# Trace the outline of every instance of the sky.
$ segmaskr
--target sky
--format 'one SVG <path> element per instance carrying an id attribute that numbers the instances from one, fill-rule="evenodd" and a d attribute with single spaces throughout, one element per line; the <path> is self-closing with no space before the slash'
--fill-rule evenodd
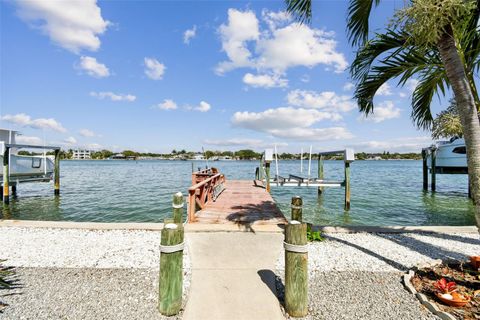
<path id="1" fill-rule="evenodd" d="M 259 151 L 277 145 L 279 152 L 298 152 L 312 145 L 315 152 L 352 147 L 358 152 L 417 152 L 432 143 L 429 132 L 418 130 L 411 120 L 411 94 L 417 80 L 412 78 L 402 89 L 393 81 L 379 89 L 375 98 L 375 112 L 367 118 L 360 114 L 352 96 L 355 88 L 347 72 L 357 50 L 348 43 L 345 30 L 348 1 L 314 1 L 312 22 L 308 25 L 299 25 L 286 13 L 284 1 L 43 1 L 8 1 L 0 1 L 0 127 L 19 130 L 22 134 L 17 142 L 33 144 L 61 145 L 65 148 L 108 149 L 118 151 L 128 149 L 144 152 L 169 152 L 173 149 L 202 150 L 237 150 L 247 148 Z M 386 26 L 393 11 L 403 5 L 403 0 L 383 1 L 371 17 L 371 31 L 380 31 Z M 448 98 L 433 100 L 432 109 L 435 114 L 447 105 Z"/>

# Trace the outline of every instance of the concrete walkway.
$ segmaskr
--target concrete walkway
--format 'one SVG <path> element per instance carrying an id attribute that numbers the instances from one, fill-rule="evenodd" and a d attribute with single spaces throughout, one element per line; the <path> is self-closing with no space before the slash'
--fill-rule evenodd
<path id="1" fill-rule="evenodd" d="M 220 232 L 216 233 L 189 233 L 185 235 L 192 262 L 192 280 L 189 297 L 183 319 L 187 320 L 192 319 L 198 320 L 207 319 L 211 320 L 238 319 L 252 320 L 285 319 L 282 313 L 276 295 L 274 270 L 276 262 L 282 249 L 283 235 L 278 233 L 235 233 Z"/>

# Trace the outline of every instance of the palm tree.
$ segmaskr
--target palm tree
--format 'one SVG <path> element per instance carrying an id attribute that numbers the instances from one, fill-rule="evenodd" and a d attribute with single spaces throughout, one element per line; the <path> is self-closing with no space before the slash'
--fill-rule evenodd
<path id="1" fill-rule="evenodd" d="M 360 50 L 350 70 L 353 78 L 357 81 L 355 97 L 359 105 L 360 111 L 368 115 L 374 111 L 373 98 L 381 84 L 398 77 L 400 86 L 413 77 L 420 77 L 420 81 L 414 91 L 412 97 L 413 119 L 422 127 L 428 127 L 433 120 L 429 107 L 432 98 L 435 93 L 445 93 L 445 88 L 450 87 L 454 93 L 466 143 L 469 178 L 472 197 L 475 203 L 477 224 L 480 232 L 480 123 L 478 119 L 478 112 L 480 105 L 473 75 L 479 70 L 480 31 L 478 27 L 480 0 L 411 0 L 410 5 L 396 12 L 396 24 L 384 34 L 377 34 L 373 40 L 369 41 L 369 17 L 372 9 L 379 4 L 381 0 L 351 0 L 348 11 L 347 30 L 351 44 L 360 46 Z M 287 10 L 303 22 L 309 22 L 311 18 L 311 0 L 286 0 Z M 375 65 L 377 59 L 384 53 L 388 54 Z"/>

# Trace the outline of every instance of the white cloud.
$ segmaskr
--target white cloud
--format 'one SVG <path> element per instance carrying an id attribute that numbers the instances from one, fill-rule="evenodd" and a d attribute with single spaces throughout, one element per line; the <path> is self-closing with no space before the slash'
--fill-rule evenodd
<path id="1" fill-rule="evenodd" d="M 274 30 L 271 37 L 261 39 L 258 43 L 256 49 L 260 54 L 257 64 L 261 68 L 265 68 L 274 70 L 278 72 L 284 72 L 287 68 L 299 66 L 313 67 L 319 64 L 323 64 L 334 68 L 336 72 L 341 72 L 345 70 L 348 64 L 343 54 L 336 51 L 336 42 L 332 37 L 331 33 L 316 29 L 312 29 L 306 25 L 297 23 L 293 23 L 283 28 Z"/>
<path id="2" fill-rule="evenodd" d="M 392 95 L 391 89 L 390 85 L 386 82 L 384 84 L 380 86 L 376 92 L 376 95 L 381 96 L 387 96 Z"/>
<path id="3" fill-rule="evenodd" d="M 156 108 L 163 110 L 176 110 L 178 107 L 176 103 L 173 100 L 169 99 L 165 99 L 164 101 L 156 106 Z"/>
<path id="4" fill-rule="evenodd" d="M 313 67 L 319 64 L 323 64 L 333 68 L 337 72 L 342 72 L 348 64 L 343 54 L 337 51 L 333 33 L 317 29 L 313 29 L 308 26 L 294 22 L 284 26 L 290 19 L 282 12 L 276 13 L 265 11 L 261 15 L 270 28 L 261 31 L 258 19 L 253 11 L 241 11 L 234 9 L 228 9 L 228 22 L 220 26 L 219 31 L 221 38 L 223 51 L 227 54 L 228 60 L 217 64 L 216 73 L 221 74 L 237 68 L 248 67 L 260 70 L 268 70 L 276 74 L 282 74 L 289 68 L 298 66 Z"/>
<path id="5" fill-rule="evenodd" d="M 15 124 L 22 127 L 29 127 L 37 129 L 50 129 L 59 132 L 66 132 L 67 130 L 58 122 L 52 118 L 41 118 L 33 119 L 28 115 L 24 113 L 18 113 L 20 114 L 12 115 L 8 114 L 0 118 L 7 122 Z"/>
<path id="6" fill-rule="evenodd" d="M 70 137 L 64 139 L 64 143 L 66 143 L 68 145 L 73 145 L 77 143 L 77 141 L 74 137 L 70 136 Z"/>
<path id="7" fill-rule="evenodd" d="M 281 138 L 286 138 L 294 140 L 307 141 L 322 141 L 339 140 L 350 139 L 354 137 L 345 127 L 329 127 L 327 128 L 298 128 L 282 129 L 282 128 L 269 131 L 273 136 Z"/>
<path id="8" fill-rule="evenodd" d="M 84 149 L 93 150 L 100 150 L 106 148 L 102 145 L 97 143 L 89 143 L 84 146 L 86 148 Z"/>
<path id="9" fill-rule="evenodd" d="M 93 137 L 97 135 L 92 131 L 88 129 L 81 129 L 79 132 L 80 135 L 84 137 Z"/>
<path id="10" fill-rule="evenodd" d="M 355 85 L 353 83 L 349 82 L 347 82 L 343 87 L 343 91 L 350 91 L 354 89 L 355 87 Z"/>
<path id="11" fill-rule="evenodd" d="M 110 23 L 102 17 L 100 7 L 97 5 L 96 0 L 68 1 L 55 1 L 32 0 L 28 1 L 16 1 L 18 8 L 18 14 L 20 18 L 46 34 L 54 43 L 72 52 L 77 53 L 84 49 L 92 51 L 98 50 L 101 43 L 98 36 L 105 32 Z"/>
<path id="12" fill-rule="evenodd" d="M 400 109 L 395 107 L 393 102 L 391 101 L 385 101 L 376 106 L 373 110 L 373 114 L 367 115 L 369 116 L 365 118 L 362 116 L 360 116 L 360 119 L 363 119 L 377 123 L 382 122 L 386 120 L 392 119 L 400 117 L 401 110 Z"/>
<path id="13" fill-rule="evenodd" d="M 248 85 L 256 88 L 261 87 L 265 88 L 284 87 L 288 86 L 288 80 L 282 78 L 278 75 L 273 75 L 263 74 L 255 75 L 250 73 L 246 73 L 243 78 L 243 82 Z"/>
<path id="14" fill-rule="evenodd" d="M 185 110 L 192 111 L 207 112 L 211 109 L 211 105 L 205 101 L 201 101 L 197 106 L 186 105 L 182 105 Z M 156 105 L 152 107 L 157 109 L 164 110 L 174 110 L 178 109 L 178 107 L 177 103 L 170 99 L 165 99 L 163 102 Z"/>
<path id="15" fill-rule="evenodd" d="M 288 12 L 284 11 L 281 11 L 275 12 L 264 9 L 263 11 L 262 9 L 262 18 L 269 27 L 270 30 L 274 30 L 281 26 L 285 25 L 293 20 L 291 16 Z"/>
<path id="16" fill-rule="evenodd" d="M 95 59 L 97 58 L 86 56 L 82 56 L 81 55 L 79 64 L 76 67 L 77 69 L 85 71 L 87 74 L 93 77 L 101 78 L 110 76 L 110 72 L 108 68 L 105 64 L 100 63 Z"/>
<path id="17" fill-rule="evenodd" d="M 95 97 L 99 99 L 103 99 L 107 98 L 111 100 L 112 101 L 125 101 L 132 102 L 136 100 L 136 96 L 129 94 L 116 94 L 112 92 L 90 92 L 90 96 Z"/>
<path id="18" fill-rule="evenodd" d="M 16 142 L 19 144 L 38 145 L 43 145 L 43 143 L 42 139 L 39 138 L 34 136 L 30 136 L 18 135 L 16 138 Z"/>
<path id="19" fill-rule="evenodd" d="M 208 103 L 202 100 L 198 106 L 193 109 L 200 112 L 207 112 L 211 109 L 211 105 Z"/>
<path id="20" fill-rule="evenodd" d="M 193 29 L 188 29 L 184 32 L 183 39 L 183 40 L 185 44 L 189 44 L 191 39 L 193 39 L 196 35 L 196 25 L 195 25 L 191 28 Z"/>
<path id="21" fill-rule="evenodd" d="M 355 108 L 356 104 L 352 101 L 351 97 L 343 95 L 339 96 L 334 92 L 328 91 L 320 92 L 300 90 L 294 90 L 289 92 L 287 96 L 287 100 L 290 105 L 298 107 L 309 108 L 322 109 L 328 111 L 342 112 L 346 112 Z"/>
<path id="22" fill-rule="evenodd" d="M 381 152 L 385 151 L 396 152 L 419 152 L 423 148 L 432 144 L 433 142 L 430 136 L 421 136 L 419 137 L 401 137 L 393 139 L 381 141 L 375 140 L 359 142 L 348 146 L 354 148 L 359 151 L 372 152 Z"/>
<path id="23" fill-rule="evenodd" d="M 244 11 L 244 12 L 234 9 L 228 9 L 228 24 L 222 24 L 219 29 L 219 32 L 221 36 L 223 50 L 227 55 L 230 61 L 221 62 L 216 69 L 217 73 L 222 74 L 227 71 L 240 67 L 254 66 L 250 59 L 251 53 L 247 46 L 246 42 L 259 39 L 260 34 L 259 29 L 259 23 L 255 14 L 253 11 Z"/>
<path id="24" fill-rule="evenodd" d="M 147 76 L 148 77 L 153 80 L 160 80 L 162 79 L 166 69 L 165 65 L 161 63 L 157 60 L 153 58 L 144 57 L 144 61 L 145 67 L 145 71 L 144 71 Z"/>
<path id="25" fill-rule="evenodd" d="M 419 82 L 419 80 L 414 78 L 411 78 L 406 81 L 405 85 L 410 92 L 413 92 L 417 86 Z"/>
<path id="26" fill-rule="evenodd" d="M 279 128 L 290 129 L 300 127 L 306 128 L 322 120 L 332 120 L 334 121 L 342 119 L 340 115 L 334 113 L 324 112 L 312 109 L 285 107 L 273 109 L 268 109 L 262 112 L 237 112 L 233 115 L 232 120 L 233 125 L 253 130 L 270 132 Z"/>
<path id="27" fill-rule="evenodd" d="M 258 139 L 236 138 L 230 138 L 232 139 L 214 140 L 209 140 L 211 139 L 204 140 L 204 144 L 209 145 L 215 146 L 230 147 L 240 146 L 249 147 L 255 147 L 259 148 L 264 147 L 270 147 L 275 144 L 279 147 L 289 146 L 288 144 L 283 142 L 275 142 L 277 143 L 269 142 L 265 142 L 262 140 Z"/>
<path id="28" fill-rule="evenodd" d="M 399 96 L 402 98 L 408 97 L 407 96 L 407 94 L 403 92 L 399 92 Z"/>

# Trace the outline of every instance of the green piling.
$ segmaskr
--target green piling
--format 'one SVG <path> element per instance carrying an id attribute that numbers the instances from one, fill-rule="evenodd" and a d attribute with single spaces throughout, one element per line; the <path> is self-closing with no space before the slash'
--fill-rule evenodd
<path id="1" fill-rule="evenodd" d="M 183 196 L 181 192 L 177 192 L 173 197 L 172 208 L 173 206 L 173 222 L 178 224 L 182 224 L 183 222 L 183 211 L 184 201 Z"/>
<path id="2" fill-rule="evenodd" d="M 54 193 L 55 195 L 59 195 L 60 193 L 60 150 L 58 149 L 55 150 L 54 170 Z M 45 163 L 44 165 L 46 166 L 47 164 Z"/>
<path id="3" fill-rule="evenodd" d="M 184 230 L 182 224 L 167 223 L 161 233 L 161 246 L 160 263 L 159 286 L 159 302 L 158 307 L 161 314 L 168 316 L 170 316 L 178 314 L 182 306 L 183 282 L 183 249 L 174 249 L 176 252 L 168 252 L 168 248 L 177 245 L 182 244 L 184 240 Z"/>
<path id="4" fill-rule="evenodd" d="M 436 149 L 434 148 L 432 148 L 431 153 L 431 188 L 432 192 L 435 192 L 436 190 Z"/>
<path id="5" fill-rule="evenodd" d="M 350 199 L 351 195 L 350 184 L 350 162 L 345 162 L 345 169 L 344 167 L 345 173 L 345 202 L 344 206 L 345 210 L 350 210 Z"/>
<path id="6" fill-rule="evenodd" d="M 286 246 L 289 244 L 297 246 L 292 249 L 285 247 L 285 305 L 286 311 L 290 316 L 297 317 L 303 317 L 307 315 L 308 311 L 308 253 L 304 250 L 307 243 L 307 225 L 298 221 L 293 220 L 286 226 L 285 235 L 285 240 Z"/>
<path id="7" fill-rule="evenodd" d="M 323 159 L 323 155 L 319 155 L 318 162 L 318 179 L 320 180 L 324 180 L 324 168 Z M 323 187 L 318 187 L 318 193 L 320 196 L 323 192 Z"/>
<path id="8" fill-rule="evenodd" d="M 422 150 L 422 164 L 423 182 L 423 189 L 424 191 L 428 191 L 428 166 L 427 161 L 428 155 L 426 150 Z"/>
<path id="9" fill-rule="evenodd" d="M 271 191 L 270 178 L 270 161 L 267 161 L 265 165 L 265 171 L 266 187 L 266 191 L 269 192 Z"/>
<path id="10" fill-rule="evenodd" d="M 300 196 L 296 196 L 291 198 L 291 220 L 294 220 L 302 222 L 303 221 L 302 216 L 302 199 Z"/>

